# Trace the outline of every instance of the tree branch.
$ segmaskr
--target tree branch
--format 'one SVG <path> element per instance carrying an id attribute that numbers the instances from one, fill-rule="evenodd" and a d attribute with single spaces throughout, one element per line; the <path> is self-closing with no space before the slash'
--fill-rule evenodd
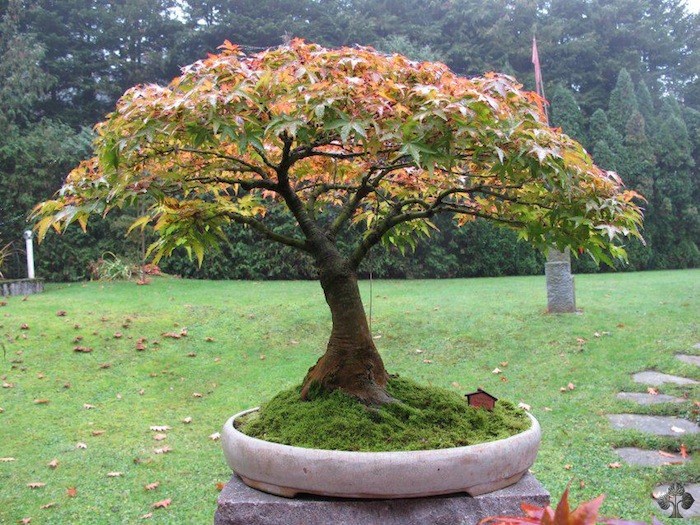
<path id="1" fill-rule="evenodd" d="M 248 225 L 258 232 L 262 234 L 269 239 L 294 248 L 298 249 L 307 253 L 312 253 L 304 240 L 280 234 L 275 232 L 269 228 L 260 221 L 252 217 L 242 215 L 235 212 L 225 212 L 226 217 L 227 216 L 237 223 Z"/>

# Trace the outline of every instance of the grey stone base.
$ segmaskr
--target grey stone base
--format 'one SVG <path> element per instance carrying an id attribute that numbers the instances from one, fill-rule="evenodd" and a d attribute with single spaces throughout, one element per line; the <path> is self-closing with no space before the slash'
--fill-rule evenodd
<path id="1" fill-rule="evenodd" d="M 41 279 L 17 279 L 15 280 L 10 280 L 0 281 L 0 295 L 5 297 L 10 296 L 29 295 L 43 292 L 44 286 L 44 281 Z"/>
<path id="2" fill-rule="evenodd" d="M 504 489 L 480 496 L 472 497 L 462 494 L 424 498 L 384 500 L 359 500 L 305 496 L 289 499 L 271 495 L 248 487 L 235 474 L 220 494 L 214 521 L 215 525 L 434 525 L 475 525 L 483 518 L 495 515 L 523 515 L 519 505 L 524 502 L 539 506 L 549 505 L 549 494 L 531 474 L 526 474 L 518 483 Z"/>

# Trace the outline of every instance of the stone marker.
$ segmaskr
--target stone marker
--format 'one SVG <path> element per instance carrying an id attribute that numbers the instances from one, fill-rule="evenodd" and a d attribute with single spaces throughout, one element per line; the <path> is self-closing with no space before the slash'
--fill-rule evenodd
<path id="1" fill-rule="evenodd" d="M 553 313 L 571 313 L 576 311 L 575 296 L 574 279 L 571 273 L 570 253 L 567 251 L 561 252 L 551 247 L 548 252 L 547 261 L 545 264 L 545 270 L 548 304 L 548 312 Z"/>
<path id="2" fill-rule="evenodd" d="M 681 437 L 687 434 L 692 434 L 700 432 L 700 427 L 693 423 L 684 419 L 668 416 L 653 416 L 633 414 L 616 414 L 607 416 L 613 428 L 621 430 L 635 430 L 660 436 L 668 436 Z M 682 430 L 681 432 L 673 431 L 672 427 Z"/>
<path id="3" fill-rule="evenodd" d="M 633 379 L 635 382 L 654 386 L 659 386 L 665 383 L 673 383 L 679 385 L 691 385 L 698 384 L 698 382 L 694 380 L 686 378 L 658 372 L 654 371 L 643 371 L 633 375 Z"/>
<path id="4" fill-rule="evenodd" d="M 700 517 L 700 484 L 684 484 L 683 486 L 686 492 L 691 494 L 694 500 L 694 502 L 689 509 L 683 509 L 680 505 L 678 510 L 682 517 L 686 519 Z M 653 504 L 654 508 L 663 515 L 670 516 L 673 511 L 673 506 L 666 510 L 661 509 L 656 501 L 656 499 L 664 495 L 668 491 L 669 485 L 667 484 L 655 487 L 652 492 Z"/>
<path id="5" fill-rule="evenodd" d="M 676 358 L 686 363 L 698 366 L 700 366 L 700 356 L 694 355 L 678 354 L 677 353 Z"/>
<path id="6" fill-rule="evenodd" d="M 693 347 L 694 349 L 699 350 L 700 350 L 700 343 L 696 343 Z"/>
<path id="7" fill-rule="evenodd" d="M 673 454 L 673 457 L 664 456 L 657 451 L 645 450 L 631 447 L 629 448 L 623 448 L 615 449 L 615 451 L 621 458 L 625 462 L 631 465 L 656 467 L 668 464 L 683 463 L 691 460 L 689 457 L 685 458 L 678 454 Z"/>
<path id="8" fill-rule="evenodd" d="M 358 500 L 307 496 L 288 499 L 261 492 L 246 486 L 235 474 L 220 494 L 214 521 L 215 525 L 395 525 L 476 525 L 482 518 L 494 515 L 522 515 L 519 503 L 524 502 L 543 507 L 549 504 L 549 494 L 531 474 L 527 473 L 517 484 L 485 495 L 474 497 L 463 494 L 436 497 L 386 500 Z"/>
<path id="9" fill-rule="evenodd" d="M 663 394 L 654 395 L 646 393 L 635 393 L 621 392 L 617 394 L 617 398 L 622 400 L 634 402 L 641 405 L 649 405 L 667 403 L 678 403 L 686 401 L 685 399 Z"/>

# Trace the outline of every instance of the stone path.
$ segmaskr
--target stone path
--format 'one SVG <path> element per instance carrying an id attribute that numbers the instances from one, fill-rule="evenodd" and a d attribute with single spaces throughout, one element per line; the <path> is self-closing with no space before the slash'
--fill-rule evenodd
<path id="1" fill-rule="evenodd" d="M 617 398 L 623 400 L 632 401 L 640 405 L 649 405 L 667 403 L 677 403 L 686 401 L 685 399 L 663 394 L 654 395 L 646 393 L 637 393 L 621 392 L 617 394 Z"/>
<path id="2" fill-rule="evenodd" d="M 633 380 L 638 383 L 646 384 L 652 386 L 660 386 L 666 383 L 671 383 L 682 386 L 687 385 L 694 385 L 699 383 L 695 380 L 654 371 L 643 371 L 633 375 Z"/>
<path id="3" fill-rule="evenodd" d="M 679 512 L 683 518 L 687 519 L 700 517 L 700 484 L 688 484 L 684 486 L 685 491 L 691 494 L 694 500 L 694 502 L 689 509 L 686 510 L 679 506 Z M 652 497 L 656 500 L 667 492 L 669 485 L 660 485 L 655 488 L 652 493 Z M 664 516 L 670 516 L 673 511 L 672 507 L 666 510 L 663 510 L 659 508 L 655 500 L 653 504 Z"/>
<path id="4" fill-rule="evenodd" d="M 657 451 L 644 450 L 637 448 L 630 447 L 616 449 L 615 452 L 620 456 L 622 460 L 631 465 L 655 467 L 670 464 L 678 464 L 690 461 L 689 457 L 684 458 L 678 454 L 672 454 L 666 455 L 662 454 Z"/>
<path id="5" fill-rule="evenodd" d="M 690 421 L 678 417 L 631 414 L 610 414 L 608 418 L 612 427 L 621 430 L 633 430 L 659 436 L 669 436 L 681 438 L 685 435 L 700 432 L 700 426 Z M 681 455 L 629 447 L 614 450 L 625 463 L 638 466 L 657 467 L 668 464 L 679 464 L 689 461 L 689 457 L 683 458 Z M 691 379 L 646 369 L 633 375 L 633 380 L 638 383 L 656 387 L 669 383 L 682 386 L 695 385 L 700 383 Z M 648 393 L 621 392 L 616 395 L 619 400 L 631 401 L 644 406 L 667 403 L 680 403 L 688 400 L 664 394 L 655 395 Z M 700 484 L 687 486 L 686 490 L 697 500 L 691 509 L 680 513 L 685 517 L 700 517 Z M 700 355 L 678 354 L 676 358 L 690 365 L 700 366 Z M 654 490 L 654 499 L 666 491 L 669 486 L 661 486 Z M 700 351 L 700 343 L 696 343 L 693 348 Z M 672 510 L 662 512 L 669 516 Z"/>
<path id="6" fill-rule="evenodd" d="M 700 432 L 699 426 L 687 420 L 675 417 L 667 416 L 655 416 L 632 414 L 616 414 L 607 416 L 613 428 L 621 430 L 635 430 L 659 436 L 669 436 L 680 437 L 686 434 L 692 434 Z"/>
<path id="7" fill-rule="evenodd" d="M 700 366 L 700 356 L 696 355 L 676 354 L 676 358 L 686 363 L 691 364 L 696 366 Z"/>

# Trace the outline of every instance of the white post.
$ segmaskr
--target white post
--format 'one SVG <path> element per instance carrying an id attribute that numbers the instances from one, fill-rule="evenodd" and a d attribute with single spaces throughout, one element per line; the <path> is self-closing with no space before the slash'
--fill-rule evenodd
<path id="1" fill-rule="evenodd" d="M 30 230 L 26 230 L 23 235 L 26 243 L 27 268 L 28 274 L 28 279 L 34 279 L 35 277 L 34 261 L 33 246 L 33 232 Z"/>

